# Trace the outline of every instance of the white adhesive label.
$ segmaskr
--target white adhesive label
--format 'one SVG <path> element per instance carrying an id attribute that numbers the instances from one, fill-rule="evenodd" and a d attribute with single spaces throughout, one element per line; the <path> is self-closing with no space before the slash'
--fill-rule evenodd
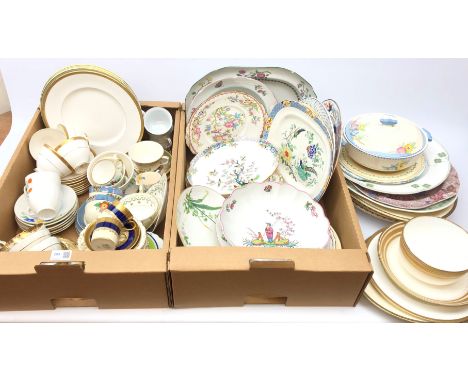
<path id="1" fill-rule="evenodd" d="M 53 250 L 51 253 L 50 260 L 53 261 L 70 261 L 72 256 L 72 251 L 70 250 Z"/>

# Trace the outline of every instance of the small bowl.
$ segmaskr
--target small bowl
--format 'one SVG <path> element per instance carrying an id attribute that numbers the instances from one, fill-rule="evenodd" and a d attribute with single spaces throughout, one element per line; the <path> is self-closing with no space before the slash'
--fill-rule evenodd
<path id="1" fill-rule="evenodd" d="M 40 151 L 37 157 L 36 166 L 39 170 L 55 172 L 59 174 L 61 178 L 68 176 L 74 172 L 74 168 L 58 153 L 51 147 L 45 144 Z"/>
<path id="2" fill-rule="evenodd" d="M 368 113 L 359 115 L 351 119 L 346 126 L 344 130 L 344 139 L 348 155 L 356 162 L 368 168 L 379 171 L 398 171 L 409 167 L 415 164 L 419 158 L 423 155 L 428 143 L 432 139 L 429 133 L 405 118 L 390 114 L 378 113 Z"/>

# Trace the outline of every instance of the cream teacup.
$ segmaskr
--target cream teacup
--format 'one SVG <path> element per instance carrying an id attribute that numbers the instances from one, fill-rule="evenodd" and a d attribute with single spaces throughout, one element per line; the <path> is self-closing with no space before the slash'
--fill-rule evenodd
<path id="1" fill-rule="evenodd" d="M 139 188 L 139 192 L 142 193 L 147 192 L 152 186 L 160 181 L 162 176 L 159 172 L 145 172 L 138 174 L 136 177 L 136 184 Z"/>
<path id="2" fill-rule="evenodd" d="M 50 220 L 56 216 L 61 206 L 61 180 L 58 173 L 50 171 L 40 171 L 29 174 L 25 178 L 25 186 L 24 191 L 27 197 L 31 209 L 41 220 Z"/>
<path id="3" fill-rule="evenodd" d="M 94 162 L 88 169 L 88 176 L 92 182 L 90 183 L 103 186 L 104 185 L 115 185 L 117 188 L 125 182 L 125 167 L 122 160 L 116 157 L 109 157 L 107 158 L 103 158 Z"/>
<path id="4" fill-rule="evenodd" d="M 163 147 L 157 142 L 149 141 L 141 141 L 131 146 L 128 153 L 134 164 L 137 172 L 144 172 L 155 171 L 162 166 L 161 159 L 163 157 L 164 151 Z"/>
<path id="5" fill-rule="evenodd" d="M 119 220 L 115 218 L 107 217 L 97 218 L 90 240 L 91 248 L 96 251 L 103 250 L 115 250 L 119 242 L 121 231 L 123 230 L 123 226 Z"/>
<path id="6" fill-rule="evenodd" d="M 58 250 L 62 249 L 62 246 L 58 238 L 53 236 L 52 236 L 41 239 L 29 246 L 24 250 L 27 251 L 43 251 L 54 250 Z"/>
<path id="7" fill-rule="evenodd" d="M 59 154 L 78 172 L 82 172 L 83 167 L 86 168 L 90 161 L 91 153 L 89 145 L 88 139 L 85 137 L 76 136 L 65 140 L 60 143 L 54 150 Z"/>
<path id="8" fill-rule="evenodd" d="M 45 143 L 42 148 L 37 155 L 36 166 L 38 170 L 46 171 L 50 171 L 58 173 L 60 177 L 64 177 L 73 173 L 74 169 L 68 161 L 64 158 L 51 147 Z"/>

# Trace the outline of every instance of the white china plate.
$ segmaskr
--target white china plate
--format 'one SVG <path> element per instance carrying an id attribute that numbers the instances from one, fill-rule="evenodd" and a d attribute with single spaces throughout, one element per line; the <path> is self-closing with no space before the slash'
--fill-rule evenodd
<path id="1" fill-rule="evenodd" d="M 396 286 L 387 275 L 380 261 L 378 251 L 378 240 L 382 234 L 377 234 L 370 242 L 368 246 L 368 251 L 374 271 L 373 277 L 373 281 L 380 291 L 383 296 L 393 304 L 394 304 L 411 314 L 416 315 L 418 319 L 424 321 L 428 320 L 433 321 L 465 321 L 468 317 L 468 306 L 441 306 L 420 301 L 406 293 Z"/>
<path id="2" fill-rule="evenodd" d="M 234 78 L 226 78 L 210 84 L 203 88 L 193 99 L 190 106 L 191 107 L 187 109 L 186 118 L 187 123 L 194 111 L 207 99 L 219 93 L 226 91 L 240 91 L 252 96 L 261 102 L 267 113 L 270 113 L 274 106 L 276 105 L 277 101 L 275 97 L 267 86 L 256 80 L 243 77 L 238 77 Z"/>
<path id="3" fill-rule="evenodd" d="M 165 216 L 166 209 L 167 205 L 167 193 L 168 187 L 167 174 L 163 173 L 160 180 L 154 185 L 150 187 L 146 193 L 147 193 L 155 197 L 158 201 L 160 206 L 160 210 L 158 212 L 158 217 L 154 225 L 156 228 Z"/>
<path id="4" fill-rule="evenodd" d="M 294 101 L 284 101 L 277 105 L 271 115 L 271 124 L 264 133 L 263 137 L 273 144 L 279 153 L 280 160 L 278 171 L 285 181 L 302 191 L 309 193 L 314 199 L 319 200 L 323 194 L 329 182 L 333 169 L 333 154 L 332 143 L 326 133 L 328 129 L 323 124 L 316 114 L 305 106 Z"/>
<path id="5" fill-rule="evenodd" d="M 142 113 L 138 102 L 132 91 L 113 75 L 106 74 L 98 69 L 82 68 L 59 75 L 46 87 L 41 99 L 41 110 L 44 121 L 47 127 L 55 128 L 60 124 L 64 125 L 71 136 L 81 136 L 86 134 L 89 139 L 91 148 L 97 153 L 110 150 L 115 150 L 123 152 L 127 152 L 130 146 L 141 139 L 144 127 Z"/>
<path id="6" fill-rule="evenodd" d="M 184 246 L 219 246 L 216 231 L 216 222 L 224 200 L 224 197 L 215 191 L 207 187 L 201 186 L 194 186 L 186 189 L 182 192 L 179 198 L 176 209 L 176 220 L 179 236 Z"/>
<path id="7" fill-rule="evenodd" d="M 311 85 L 306 80 L 296 73 L 287 69 L 276 67 L 226 67 L 211 72 L 195 83 L 190 89 L 186 97 L 185 102 L 187 110 L 191 107 L 193 98 L 208 85 L 223 79 L 241 77 L 253 79 L 257 80 L 265 84 L 270 89 L 277 100 L 280 101 L 287 99 L 292 99 L 297 100 L 307 97 L 317 97 Z"/>
<path id="8" fill-rule="evenodd" d="M 259 139 L 262 133 L 267 115 L 264 107 L 256 98 L 246 93 L 232 90 L 219 93 L 204 101 L 194 113 L 187 124 L 187 144 L 193 153 L 196 154 L 212 144 L 219 142 L 224 142 L 240 138 Z"/>
<path id="9" fill-rule="evenodd" d="M 447 152 L 438 142 L 433 139 L 428 145 L 424 153 L 426 160 L 426 168 L 419 178 L 409 183 L 394 185 L 379 184 L 371 182 L 357 180 L 345 171 L 343 173 L 347 179 L 360 186 L 377 192 L 395 195 L 408 195 L 430 190 L 442 184 L 447 178 L 450 172 L 451 166 Z"/>
<path id="10" fill-rule="evenodd" d="M 286 183 L 266 182 L 262 183 L 251 183 L 234 191 L 225 201 L 220 214 L 221 232 L 229 243 L 233 246 L 295 248 L 327 248 L 330 242 L 330 225 L 321 206 L 306 193 L 301 191 Z"/>
<path id="11" fill-rule="evenodd" d="M 150 194 L 144 193 L 135 193 L 124 196 L 119 203 L 126 207 L 132 214 L 134 218 L 142 222 L 146 222 L 149 221 L 154 222 L 161 207 L 158 200 L 154 196 Z"/>
<path id="12" fill-rule="evenodd" d="M 251 182 L 261 182 L 265 180 L 274 172 L 278 165 L 278 155 L 277 151 L 270 143 L 263 140 L 254 140 L 243 139 L 231 142 L 217 143 L 207 148 L 196 156 L 191 162 L 187 174 L 187 180 L 190 185 L 199 185 L 206 186 L 223 195 L 229 195 L 235 189 Z"/>
<path id="13" fill-rule="evenodd" d="M 464 272 L 468 270 L 468 233 L 461 227 L 447 220 L 438 218 L 424 216 L 413 219 L 406 224 L 403 230 L 403 235 L 404 241 L 413 255 L 430 267 L 447 272 Z"/>
<path id="14" fill-rule="evenodd" d="M 342 146 L 342 139 L 343 135 L 342 128 L 343 127 L 342 122 L 341 112 L 339 106 L 333 99 L 328 99 L 322 102 L 330 116 L 332 121 L 335 135 L 335 147 L 334 164 L 334 168 L 336 167 Z"/>

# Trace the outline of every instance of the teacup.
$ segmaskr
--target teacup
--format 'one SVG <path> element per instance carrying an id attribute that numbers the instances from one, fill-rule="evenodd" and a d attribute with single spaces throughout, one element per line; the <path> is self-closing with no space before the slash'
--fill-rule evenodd
<path id="1" fill-rule="evenodd" d="M 24 191 L 29 203 L 31 209 L 41 220 L 49 220 L 54 218 L 60 209 L 61 205 L 61 181 L 58 173 L 50 171 L 40 171 L 29 174 L 25 178 L 25 184 Z"/>
<path id="2" fill-rule="evenodd" d="M 88 139 L 85 137 L 77 136 L 65 140 L 60 143 L 54 150 L 59 154 L 74 168 L 76 172 L 82 172 L 88 165 L 90 161 L 91 153 Z"/>
<path id="3" fill-rule="evenodd" d="M 139 193 L 144 193 L 148 191 L 153 185 L 158 183 L 161 179 L 162 175 L 158 172 L 145 172 L 138 174 L 136 177 L 136 184 L 139 188 Z"/>
<path id="4" fill-rule="evenodd" d="M 172 145 L 172 141 L 173 121 L 172 116 L 169 111 L 163 108 L 159 107 L 154 107 L 144 112 L 144 121 L 145 129 L 149 136 L 151 141 L 154 141 L 160 143 L 164 149 L 169 149 Z"/>
<path id="5" fill-rule="evenodd" d="M 14 237 L 4 244 L 2 250 L 12 252 L 17 252 L 25 250 L 31 245 L 32 245 L 38 240 L 50 237 L 50 233 L 45 225 L 39 225 L 28 231 L 24 231 L 20 233 Z"/>
<path id="6" fill-rule="evenodd" d="M 131 146 L 128 153 L 135 166 L 136 172 L 144 172 L 155 171 L 163 165 L 161 158 L 163 157 L 164 151 L 163 147 L 158 142 L 148 141 L 142 141 L 138 142 Z"/>
<path id="7" fill-rule="evenodd" d="M 51 147 L 45 143 L 42 148 L 38 153 L 36 162 L 38 170 L 46 171 L 50 171 L 58 173 L 62 178 L 71 174 L 74 172 L 74 169 L 68 161 L 64 158 Z"/>
<path id="8" fill-rule="evenodd" d="M 118 186 L 122 184 L 125 180 L 125 168 L 122 160 L 116 157 L 111 157 L 107 158 L 103 158 L 92 163 L 88 172 L 93 181 L 93 184 L 100 185 L 114 185 Z"/>
<path id="9" fill-rule="evenodd" d="M 103 217 L 97 219 L 93 230 L 91 236 L 90 241 L 91 249 L 96 251 L 99 250 L 115 250 L 119 242 L 121 232 L 123 229 L 123 225 L 117 218 Z"/>
<path id="10" fill-rule="evenodd" d="M 57 237 L 51 236 L 50 237 L 44 238 L 39 240 L 27 248 L 26 251 L 43 251 L 54 250 L 58 250 L 62 249 L 62 246 L 59 239 Z"/>

